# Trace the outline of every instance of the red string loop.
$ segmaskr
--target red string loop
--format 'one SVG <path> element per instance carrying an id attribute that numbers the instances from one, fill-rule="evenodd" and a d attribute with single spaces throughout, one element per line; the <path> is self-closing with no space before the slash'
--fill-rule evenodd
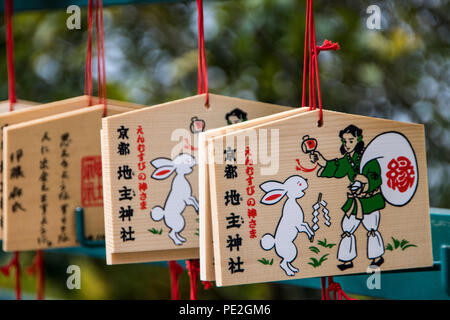
<path id="1" fill-rule="evenodd" d="M 212 288 L 213 287 L 213 283 L 209 281 L 202 281 L 203 286 L 204 290 L 208 290 Z"/>
<path id="2" fill-rule="evenodd" d="M 7 65 L 8 75 L 8 97 L 10 106 L 9 107 L 9 111 L 14 111 L 14 105 L 17 101 L 16 97 L 15 86 L 15 79 L 14 56 L 14 49 L 13 30 L 12 26 L 13 4 L 13 0 L 4 0 L 5 22 L 6 26 L 5 30 L 6 36 Z"/>
<path id="3" fill-rule="evenodd" d="M 197 0 L 198 22 L 198 94 L 206 93 L 205 105 L 208 109 L 209 105 L 209 101 L 208 80 L 207 73 L 206 56 L 205 49 L 204 28 L 203 5 L 203 0 Z"/>
<path id="4" fill-rule="evenodd" d="M 89 106 L 93 105 L 92 104 L 92 93 L 93 89 L 92 82 L 92 43 L 93 13 L 93 5 L 92 0 L 88 0 L 88 35 L 86 47 L 87 47 L 86 52 L 85 76 L 85 83 L 84 94 L 89 96 Z"/>
<path id="5" fill-rule="evenodd" d="M 190 280 L 190 299 L 193 300 L 197 300 L 197 285 L 200 269 L 199 264 L 199 260 L 197 259 L 192 259 L 190 260 L 186 260 L 186 268 L 187 268 Z"/>
<path id="6" fill-rule="evenodd" d="M 15 288 L 16 300 L 21 300 L 21 285 L 20 281 L 21 271 L 19 260 L 19 253 L 18 251 L 14 252 L 14 253 L 13 257 L 7 265 L 1 267 L 0 270 L 1 273 L 6 276 L 9 276 L 11 268 L 15 268 Z"/>
<path id="7" fill-rule="evenodd" d="M 321 51 L 332 50 L 336 51 L 340 49 L 340 47 L 338 43 L 337 42 L 333 43 L 332 41 L 325 39 L 322 45 L 320 46 L 316 46 L 317 55 Z"/>
<path id="8" fill-rule="evenodd" d="M 197 0 L 198 24 L 198 84 L 197 82 L 198 90 L 198 94 L 206 93 L 205 100 L 205 107 L 209 109 L 209 95 L 208 84 L 207 69 L 205 48 L 204 29 L 203 2 L 203 0 Z M 197 283 L 199 278 L 200 268 L 199 259 L 192 259 L 185 261 L 188 272 L 190 279 L 190 300 L 197 300 Z M 205 290 L 207 290 L 213 286 L 210 282 L 203 282 Z"/>
<path id="9" fill-rule="evenodd" d="M 190 299 L 193 300 L 197 300 L 197 283 L 199 278 L 200 270 L 200 264 L 199 259 L 192 259 L 186 261 L 186 268 L 187 268 L 190 279 L 190 289 L 191 287 L 190 295 Z M 211 282 L 207 281 L 202 281 L 203 286 L 205 290 L 209 290 L 213 286 Z"/>
<path id="10" fill-rule="evenodd" d="M 103 114 L 103 118 L 107 113 L 107 103 L 106 80 L 104 45 L 104 34 L 103 11 L 103 0 L 88 0 L 88 33 L 86 55 L 85 78 L 85 94 L 89 96 L 89 106 L 92 106 L 93 81 L 92 72 L 92 52 L 93 28 L 94 5 L 95 7 L 96 42 L 97 58 L 98 92 L 99 99 L 99 103 L 104 105 Z"/>
<path id="11" fill-rule="evenodd" d="M 104 42 L 104 34 L 103 11 L 103 0 L 96 0 L 96 26 L 97 48 L 97 58 L 98 80 L 98 89 L 100 101 L 103 105 L 103 117 L 105 117 L 107 113 L 107 108 L 106 77 L 105 65 Z"/>
<path id="12" fill-rule="evenodd" d="M 174 300 L 178 300 L 180 299 L 179 290 L 179 276 L 183 273 L 184 269 L 183 268 L 180 264 L 175 261 L 169 261 L 169 267 L 171 283 L 171 299 Z"/>
<path id="13" fill-rule="evenodd" d="M 321 278 L 322 294 L 322 300 L 331 300 L 330 297 L 330 293 L 334 294 L 333 295 L 333 299 L 336 300 L 343 300 L 344 297 L 347 300 L 357 300 L 357 299 L 349 297 L 344 291 L 338 282 L 334 282 L 333 277 L 329 276 L 331 277 L 327 277 L 328 279 L 328 288 L 326 288 L 326 278 L 324 277 Z"/>
<path id="14" fill-rule="evenodd" d="M 302 102 L 302 107 L 306 107 L 306 84 L 308 81 L 308 88 L 309 110 L 315 110 L 319 105 L 319 116 L 318 125 L 321 126 L 323 122 L 323 117 L 322 102 L 319 73 L 317 57 L 320 51 L 331 50 L 337 50 L 340 48 L 338 43 L 334 43 L 328 40 L 324 41 L 323 45 L 319 46 L 316 45 L 316 40 L 314 19 L 313 10 L 313 0 L 307 0 L 305 31 L 304 63 L 303 71 Z M 305 78 L 308 72 L 308 80 Z"/>
<path id="15" fill-rule="evenodd" d="M 37 292 L 36 296 L 37 300 L 44 300 L 45 285 L 44 262 L 44 254 L 42 250 L 36 250 L 36 253 L 32 263 L 26 270 L 27 274 L 30 275 L 36 275 L 36 292 Z"/>

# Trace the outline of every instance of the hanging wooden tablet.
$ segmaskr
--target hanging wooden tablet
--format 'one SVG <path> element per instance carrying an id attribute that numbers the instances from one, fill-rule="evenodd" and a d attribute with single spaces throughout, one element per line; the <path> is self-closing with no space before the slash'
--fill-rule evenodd
<path id="1" fill-rule="evenodd" d="M 17 100 L 16 104 L 15 102 L 14 105 L 14 111 L 25 109 L 26 109 L 29 107 L 39 105 L 39 104 L 34 102 L 23 100 Z M 10 104 L 9 100 L 4 100 L 6 101 L 0 101 L 0 114 L 10 112 Z"/>
<path id="2" fill-rule="evenodd" d="M 207 158 L 207 144 L 209 140 L 216 137 L 264 123 L 292 116 L 308 111 L 308 108 L 295 108 L 295 109 L 278 113 L 271 115 L 258 118 L 244 122 L 214 129 L 207 130 L 199 134 L 198 170 L 199 174 L 199 223 L 200 255 L 200 279 L 203 281 L 215 281 L 214 271 L 214 259 L 211 216 L 210 195 L 210 185 Z"/>
<path id="3" fill-rule="evenodd" d="M 3 158 L 3 129 L 7 126 L 41 118 L 66 112 L 85 108 L 89 106 L 89 97 L 85 95 L 44 104 L 37 104 L 32 102 L 20 100 L 14 105 L 14 111 L 0 114 L 0 150 Z M 107 104 L 111 105 L 124 107 L 134 109 L 144 107 L 141 105 L 109 99 Z M 0 200 L 0 239 L 3 238 L 3 197 Z M 9 111 L 9 101 L 5 101 L 0 104 L 0 110 Z M 98 97 L 92 97 L 92 103 L 98 103 Z M 0 183 L 0 191 L 3 195 L 2 187 L 4 183 L 2 179 Z M 25 106 L 34 106 L 31 109 Z M 2 166 L 0 166 L 0 174 L 2 170 Z"/>
<path id="4" fill-rule="evenodd" d="M 18 100 L 14 105 L 14 110 L 16 111 L 26 109 L 30 107 L 38 104 L 38 103 L 22 100 Z M 0 101 L 0 115 L 12 112 L 14 111 L 10 111 L 11 105 L 10 100 Z M 3 237 L 3 218 L 2 214 L 3 206 L 3 200 L 0 196 L 0 239 L 4 238 Z M 0 127 L 0 156 L 4 155 L 3 154 L 3 146 L 2 133 L 3 127 L 8 124 L 2 124 Z M 3 192 L 3 181 L 0 177 L 0 194 L 4 193 Z M 2 178 L 3 164 L 3 159 L 0 162 L 0 175 Z"/>
<path id="5" fill-rule="evenodd" d="M 75 219 L 74 211 L 77 206 L 83 206 L 85 214 L 85 231 L 88 239 L 102 239 L 104 235 L 102 195 L 100 133 L 103 105 L 98 105 L 9 126 L 4 129 L 4 216 L 5 225 L 3 247 L 5 251 L 28 250 L 73 246 L 77 245 L 75 233 Z M 131 109 L 107 105 L 107 116 L 129 111 Z M 83 103 L 81 98 L 77 103 Z"/>
<path id="6" fill-rule="evenodd" d="M 103 119 L 103 171 L 109 181 L 104 185 L 105 207 L 105 230 L 107 250 L 107 260 L 109 264 L 195 258 L 199 257 L 198 210 L 198 179 L 196 170 L 198 145 L 197 140 L 198 133 L 210 128 L 214 128 L 288 110 L 290 108 L 280 106 L 209 94 L 210 108 L 205 108 L 205 94 L 163 104 L 146 109 Z"/>
<path id="7" fill-rule="evenodd" d="M 216 280 L 218 286 L 367 272 L 374 268 L 389 270 L 431 266 L 433 262 L 431 243 L 424 130 L 423 125 L 407 123 L 328 111 L 324 111 L 323 126 L 317 127 L 318 111 L 312 111 L 212 139 L 209 145 L 209 163 Z M 278 151 L 269 166 L 261 162 L 261 155 L 267 155 L 267 150 Z M 236 149 L 235 158 L 224 159 L 223 152 L 229 148 Z M 234 179 L 228 179 L 226 173 L 230 165 L 236 167 Z M 260 139 L 278 133 L 279 141 Z M 279 167 L 276 172 L 271 172 L 270 167 Z"/>

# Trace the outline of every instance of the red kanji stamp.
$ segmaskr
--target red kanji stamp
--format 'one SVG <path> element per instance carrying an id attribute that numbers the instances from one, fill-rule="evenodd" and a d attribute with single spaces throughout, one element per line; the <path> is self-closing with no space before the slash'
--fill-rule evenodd
<path id="1" fill-rule="evenodd" d="M 398 189 L 402 193 L 407 191 L 411 187 L 412 187 L 415 181 L 415 172 L 410 160 L 403 156 L 401 156 L 396 159 L 393 159 L 389 162 L 388 167 L 389 170 L 386 175 L 388 179 L 387 183 L 390 188 L 394 190 Z"/>
<path id="2" fill-rule="evenodd" d="M 102 169 L 101 156 L 88 156 L 83 158 L 82 157 L 81 171 L 81 184 L 82 206 L 85 207 L 96 207 L 103 206 L 102 179 Z"/>

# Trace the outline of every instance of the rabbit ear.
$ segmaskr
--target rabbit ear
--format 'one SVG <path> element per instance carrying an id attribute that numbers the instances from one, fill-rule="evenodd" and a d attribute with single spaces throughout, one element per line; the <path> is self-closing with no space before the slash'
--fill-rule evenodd
<path id="1" fill-rule="evenodd" d="M 165 166 L 163 167 L 173 166 L 173 164 L 172 160 L 165 158 L 158 158 L 156 159 L 155 159 L 150 162 L 155 168 L 159 168 Z"/>
<path id="2" fill-rule="evenodd" d="M 171 175 L 174 172 L 175 168 L 174 166 L 162 166 L 154 171 L 152 175 L 153 180 L 154 179 L 161 180 L 165 179 Z"/>
<path id="3" fill-rule="evenodd" d="M 153 172 L 152 177 L 154 179 L 161 180 L 165 179 L 171 175 L 175 169 L 175 167 L 170 159 L 164 158 L 158 158 L 151 161 L 152 166 L 153 166 L 157 169 Z"/>
<path id="4" fill-rule="evenodd" d="M 261 200 L 261 203 L 268 205 L 272 205 L 277 203 L 278 202 L 285 196 L 287 191 L 285 190 L 274 190 L 265 194 Z"/>
<path id="5" fill-rule="evenodd" d="M 284 189 L 284 185 L 283 184 L 276 181 L 268 181 L 266 182 L 261 184 L 260 187 L 263 191 L 268 192 L 274 190 L 282 190 Z"/>

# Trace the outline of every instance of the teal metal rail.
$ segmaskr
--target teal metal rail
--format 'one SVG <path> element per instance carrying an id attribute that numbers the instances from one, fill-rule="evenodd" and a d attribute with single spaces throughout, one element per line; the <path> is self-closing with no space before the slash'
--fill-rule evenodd
<path id="1" fill-rule="evenodd" d="M 450 209 L 430 208 L 434 263 L 433 267 L 427 268 L 381 272 L 381 288 L 370 290 L 367 285 L 368 274 L 339 276 L 333 278 L 340 283 L 344 290 L 348 293 L 378 298 L 403 300 L 412 299 L 450 300 Z M 77 226 L 77 239 L 81 246 L 77 247 L 45 250 L 49 254 L 56 254 L 60 253 L 87 256 L 100 259 L 106 259 L 104 241 L 96 241 L 86 240 L 84 236 L 84 218 L 82 209 L 78 208 L 75 213 Z M 285 284 L 321 289 L 320 278 L 311 279 L 291 280 L 281 282 Z M 0 299 L 13 299 L 14 295 L 12 291 L 0 289 Z M 150 264 L 165 264 L 164 262 L 148 263 Z M 184 265 L 183 261 L 179 262 Z"/>
<path id="2" fill-rule="evenodd" d="M 381 288 L 370 290 L 367 285 L 367 280 L 370 274 L 338 276 L 334 279 L 349 293 L 379 298 L 392 299 L 429 299 L 450 300 L 450 210 L 446 209 L 430 208 L 434 264 L 433 267 L 427 268 L 392 271 L 381 272 Z M 84 239 L 84 225 L 83 210 L 79 207 L 76 211 L 77 231 L 78 242 L 82 244 L 82 247 L 47 250 L 50 252 L 85 255 L 96 258 L 106 259 L 104 242 L 95 242 Z M 286 284 L 320 289 L 320 278 L 311 278 L 313 279 L 290 280 L 281 282 Z"/>

